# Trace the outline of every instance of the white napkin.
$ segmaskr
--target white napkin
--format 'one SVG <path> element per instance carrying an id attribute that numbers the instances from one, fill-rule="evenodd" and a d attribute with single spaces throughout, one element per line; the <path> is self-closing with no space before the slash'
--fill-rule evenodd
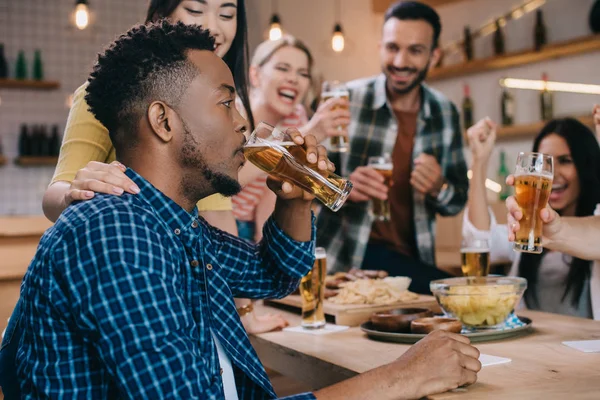
<path id="1" fill-rule="evenodd" d="M 506 363 L 508 363 L 512 361 L 511 359 L 489 355 L 484 354 L 480 354 L 479 359 L 479 360 L 482 364 L 482 367 Z"/>
<path id="2" fill-rule="evenodd" d="M 332 324 L 326 324 L 324 328 L 318 329 L 306 329 L 301 326 L 289 327 L 283 329 L 283 331 L 290 332 L 302 333 L 314 335 L 323 335 L 342 331 L 347 330 L 349 326 L 338 325 Z"/>
<path id="3" fill-rule="evenodd" d="M 585 353 L 591 353 L 600 352 L 600 340 L 585 340 L 581 341 L 569 341 L 561 342 L 565 345 Z"/>

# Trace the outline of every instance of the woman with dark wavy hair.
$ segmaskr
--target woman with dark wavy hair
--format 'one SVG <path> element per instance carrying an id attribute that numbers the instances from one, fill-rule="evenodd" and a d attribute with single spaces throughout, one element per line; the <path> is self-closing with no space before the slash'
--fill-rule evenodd
<path id="1" fill-rule="evenodd" d="M 495 124 L 488 120 L 483 120 L 468 130 L 469 142 L 473 158 L 473 176 L 469 193 L 468 208 L 464 213 L 463 236 L 473 238 L 485 238 L 491 241 L 491 260 L 512 260 L 511 275 L 518 275 L 528 279 L 528 288 L 524 297 L 527 308 L 543 311 L 590 318 L 600 310 L 593 310 L 590 294 L 591 262 L 559 252 L 545 249 L 542 254 L 516 253 L 508 239 L 508 226 L 496 224 L 493 213 L 488 211 L 485 184 L 488 161 L 495 141 Z M 554 178 L 548 204 L 561 216 L 574 217 L 591 216 L 600 200 L 600 148 L 593 132 L 580 122 L 572 118 L 550 120 L 535 138 L 532 151 L 551 155 L 554 159 Z"/>

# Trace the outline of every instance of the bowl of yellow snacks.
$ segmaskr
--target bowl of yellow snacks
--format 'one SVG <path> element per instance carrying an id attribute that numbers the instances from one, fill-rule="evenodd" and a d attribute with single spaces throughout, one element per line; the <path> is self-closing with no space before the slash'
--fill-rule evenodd
<path id="1" fill-rule="evenodd" d="M 489 276 L 487 277 L 460 277 L 438 280 L 430 282 L 430 288 L 440 306 L 449 317 L 459 319 L 465 327 L 480 329 L 500 327 L 520 301 L 527 286 L 527 280 L 519 277 Z"/>

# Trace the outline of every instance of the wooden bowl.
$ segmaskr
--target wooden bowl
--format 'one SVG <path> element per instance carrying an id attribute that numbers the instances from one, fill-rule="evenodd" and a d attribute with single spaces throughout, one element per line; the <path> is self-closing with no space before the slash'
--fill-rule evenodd
<path id="1" fill-rule="evenodd" d="M 433 316 L 433 312 L 425 308 L 400 308 L 391 310 L 373 313 L 370 318 L 371 323 L 375 329 L 384 332 L 388 332 L 409 333 L 412 320 Z"/>
<path id="2" fill-rule="evenodd" d="M 462 329 L 462 324 L 459 320 L 452 318 L 432 318 L 424 318 L 413 320 L 410 327 L 411 333 L 420 334 L 427 334 L 435 330 L 443 330 L 455 333 L 460 333 Z"/>

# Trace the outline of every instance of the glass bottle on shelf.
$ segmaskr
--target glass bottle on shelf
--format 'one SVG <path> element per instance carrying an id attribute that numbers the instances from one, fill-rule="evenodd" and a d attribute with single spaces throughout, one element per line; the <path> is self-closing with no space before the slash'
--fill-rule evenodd
<path id="1" fill-rule="evenodd" d="M 52 128 L 52 132 L 49 143 L 50 152 L 50 156 L 56 157 L 59 155 L 60 147 L 61 143 L 59 133 L 59 129 L 58 125 L 54 125 Z"/>
<path id="2" fill-rule="evenodd" d="M 515 106 L 514 102 L 514 98 L 512 94 L 508 91 L 506 87 L 502 87 L 501 104 L 502 125 L 507 126 L 513 125 L 514 121 Z"/>
<path id="3" fill-rule="evenodd" d="M 505 45 L 504 34 L 501 26 L 500 19 L 495 20 L 495 25 L 496 29 L 494 33 L 494 37 L 493 41 L 494 45 L 494 54 L 497 55 L 501 55 L 505 53 Z"/>
<path id="4" fill-rule="evenodd" d="M 504 150 L 500 150 L 500 161 L 498 173 L 498 181 L 502 188 L 499 194 L 499 200 L 504 201 L 511 195 L 510 188 L 506 183 L 506 179 L 510 173 L 506 163 L 506 155 Z"/>
<path id="5" fill-rule="evenodd" d="M 464 84 L 464 96 L 462 104 L 463 128 L 465 131 L 470 128 L 473 124 L 473 104 L 472 100 L 470 96 L 470 88 L 468 84 Z"/>
<path id="6" fill-rule="evenodd" d="M 8 66 L 4 51 L 4 44 L 0 43 L 0 79 L 4 79 L 8 78 Z"/>
<path id="7" fill-rule="evenodd" d="M 553 93 L 549 90 L 547 85 L 548 77 L 547 73 L 542 73 L 542 79 L 544 83 L 544 87 L 540 94 L 541 120 L 545 121 L 549 120 L 553 118 Z"/>
<path id="8" fill-rule="evenodd" d="M 19 80 L 23 80 L 27 79 L 27 65 L 25 57 L 25 53 L 22 49 L 21 51 L 19 51 L 16 63 L 15 72 L 15 78 Z"/>
<path id="9" fill-rule="evenodd" d="M 31 154 L 31 143 L 30 136 L 28 132 L 28 128 L 25 124 L 21 125 L 21 126 L 19 138 L 19 145 L 18 143 L 19 151 L 19 156 L 21 157 L 26 156 L 30 156 Z"/>
<path id="10" fill-rule="evenodd" d="M 40 50 L 36 50 L 34 54 L 33 73 L 33 79 L 39 81 L 43 80 L 44 76 L 43 69 L 43 64 L 41 56 L 41 52 Z"/>
<path id="11" fill-rule="evenodd" d="M 473 44 L 471 32 L 469 26 L 465 26 L 464 29 L 464 39 L 463 46 L 465 58 L 466 61 L 470 61 L 473 60 L 474 56 Z"/>
<path id="12" fill-rule="evenodd" d="M 547 44 L 547 32 L 545 24 L 544 25 L 542 10 L 537 10 L 536 15 L 536 22 L 534 30 L 534 48 L 536 51 L 540 51 L 542 47 Z"/>

